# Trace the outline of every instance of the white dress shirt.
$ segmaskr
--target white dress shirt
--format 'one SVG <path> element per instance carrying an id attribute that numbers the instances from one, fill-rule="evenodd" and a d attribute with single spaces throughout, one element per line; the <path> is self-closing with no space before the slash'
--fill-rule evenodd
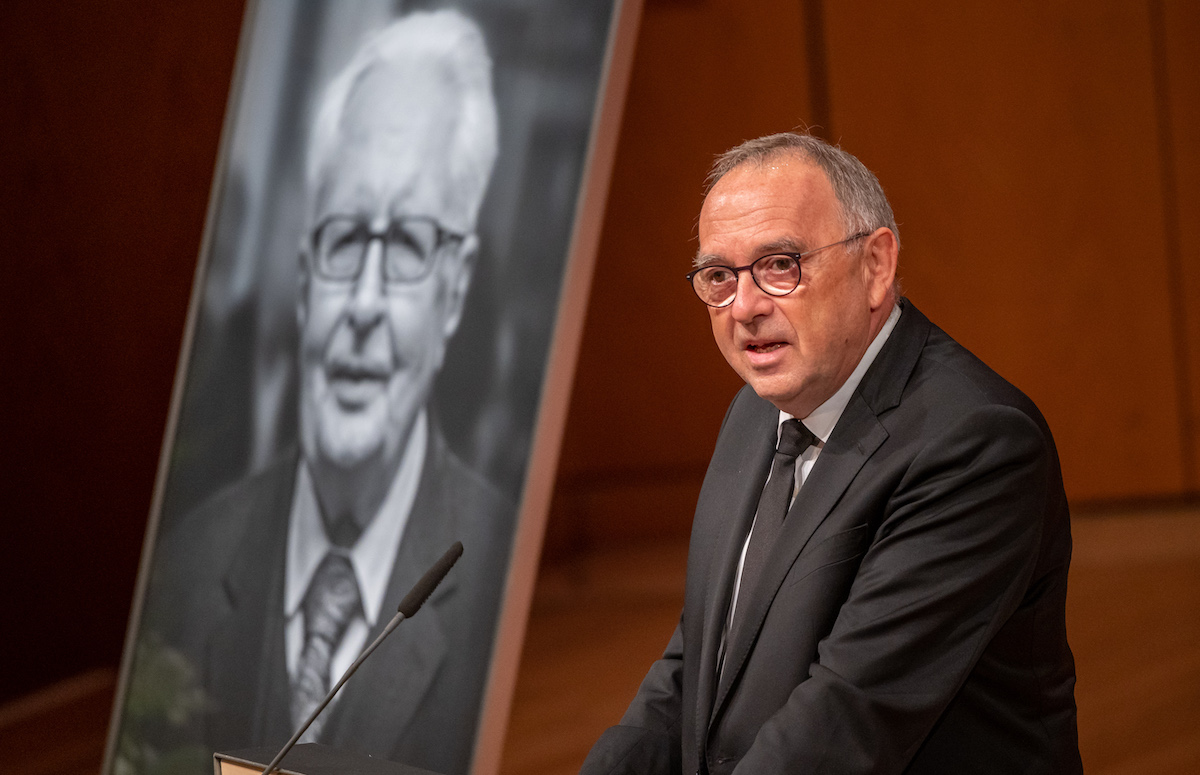
<path id="1" fill-rule="evenodd" d="M 790 504 L 799 492 L 858 385 L 890 335 L 901 315 L 900 306 L 894 306 L 883 326 L 866 350 L 853 372 L 835 393 L 800 422 L 817 438 L 818 443 L 807 448 L 799 456 L 795 469 L 795 482 Z M 728 635 L 738 600 L 741 579 L 746 553 L 753 530 L 753 524 L 743 544 L 736 571 L 732 594 L 719 653 L 723 662 L 725 639 Z M 782 424 L 795 417 L 780 410 L 776 438 L 778 445 Z"/>
<path id="2" fill-rule="evenodd" d="M 377 620 L 405 528 L 415 499 L 424 462 L 428 436 L 428 420 L 423 410 L 415 421 L 395 476 L 378 512 L 351 548 L 338 547 L 329 540 L 308 467 L 302 458 L 299 464 L 288 530 L 284 598 L 286 660 L 289 677 L 294 680 L 305 638 L 303 603 L 314 573 L 328 552 L 338 552 L 349 560 L 359 587 L 362 610 L 351 619 L 331 659 L 330 684 L 336 683 L 365 646 L 368 633 Z"/>

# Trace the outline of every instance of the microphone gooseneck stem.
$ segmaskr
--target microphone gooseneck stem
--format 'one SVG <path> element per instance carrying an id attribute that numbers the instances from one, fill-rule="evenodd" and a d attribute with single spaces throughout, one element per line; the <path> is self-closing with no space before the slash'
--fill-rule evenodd
<path id="1" fill-rule="evenodd" d="M 358 657 L 351 665 L 321 703 L 314 709 L 300 727 L 263 771 L 262 775 L 269 775 L 277 768 L 284 757 L 295 745 L 340 689 L 355 672 L 364 661 L 399 624 L 402 620 L 406 619 L 404 612 L 398 612 L 377 637 Z"/>
<path id="2" fill-rule="evenodd" d="M 338 691 L 382 642 L 404 619 L 413 616 L 430 596 L 462 554 L 463 548 L 461 542 L 455 542 L 439 560 L 420 579 L 401 602 L 397 613 L 370 645 L 365 648 L 323 700 L 313 711 L 263 771 L 261 775 L 269 775 L 276 770 L 287 753 L 292 749 L 318 716 L 331 701 Z"/>

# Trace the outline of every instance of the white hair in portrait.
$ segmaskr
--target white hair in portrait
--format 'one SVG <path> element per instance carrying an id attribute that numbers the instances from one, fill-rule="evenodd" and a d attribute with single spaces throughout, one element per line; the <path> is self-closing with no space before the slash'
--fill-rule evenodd
<path id="1" fill-rule="evenodd" d="M 326 165 L 333 156 L 346 125 L 346 108 L 357 85 L 377 67 L 392 67 L 402 74 L 436 70 L 458 97 L 453 146 L 458 151 L 446 160 L 449 179 L 464 199 L 464 204 L 473 221 L 477 217 L 496 157 L 498 145 L 497 111 L 492 86 L 492 62 L 482 33 L 476 23 L 457 10 L 444 9 L 431 12 L 414 12 L 393 22 L 367 41 L 327 87 L 318 106 L 309 145 L 306 174 L 310 205 L 316 201 Z M 403 88 L 404 75 L 397 79 L 397 88 Z"/>

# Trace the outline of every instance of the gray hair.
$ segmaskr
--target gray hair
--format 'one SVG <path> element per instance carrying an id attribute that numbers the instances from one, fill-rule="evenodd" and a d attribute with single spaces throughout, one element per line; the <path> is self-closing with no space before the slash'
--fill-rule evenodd
<path id="1" fill-rule="evenodd" d="M 826 174 L 840 207 L 843 225 L 848 235 L 884 227 L 892 231 L 899 247 L 899 234 L 892 209 L 876 176 L 855 157 L 840 148 L 811 135 L 787 131 L 746 141 L 717 157 L 705 182 L 704 192 L 706 196 L 721 178 L 735 168 L 748 163 L 761 165 L 780 156 L 794 154 L 814 164 Z"/>
<path id="2" fill-rule="evenodd" d="M 457 191 L 462 192 L 472 223 L 476 220 L 497 155 L 498 141 L 497 112 L 492 86 L 492 64 L 483 35 L 475 22 L 456 10 L 445 9 L 432 12 L 414 12 L 394 21 L 361 47 L 342 72 L 332 80 L 323 94 L 316 114 L 308 149 L 306 179 L 309 195 L 315 201 L 324 169 L 337 145 L 347 104 L 356 88 L 374 68 L 383 66 L 418 62 L 444 64 L 459 98 L 454 144 L 458 151 L 445 160 L 449 177 Z"/>

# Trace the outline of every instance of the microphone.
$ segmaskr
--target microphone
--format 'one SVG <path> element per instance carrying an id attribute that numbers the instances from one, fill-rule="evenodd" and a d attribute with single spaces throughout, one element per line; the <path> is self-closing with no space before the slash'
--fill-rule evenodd
<path id="1" fill-rule="evenodd" d="M 313 711 L 263 771 L 261 775 L 269 775 L 276 770 L 282 760 L 342 687 L 366 659 L 405 618 L 412 618 L 440 583 L 463 553 L 463 544 L 456 541 L 415 584 L 399 605 L 397 613 L 373 642 L 365 648 L 325 698 Z"/>

